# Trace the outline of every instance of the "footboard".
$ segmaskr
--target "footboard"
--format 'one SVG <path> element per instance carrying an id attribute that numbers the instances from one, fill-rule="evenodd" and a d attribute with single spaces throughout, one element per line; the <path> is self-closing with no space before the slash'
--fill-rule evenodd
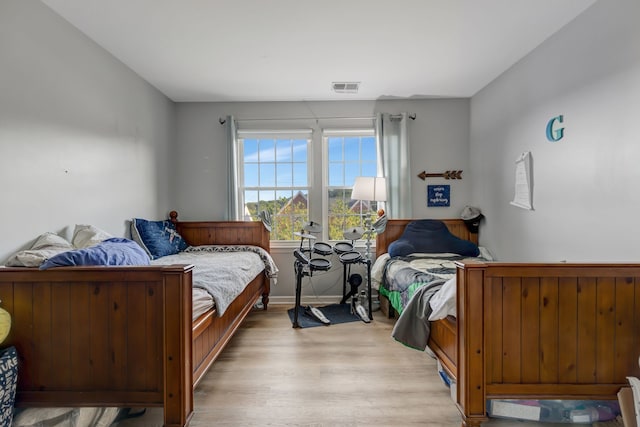
<path id="1" fill-rule="evenodd" d="M 640 265 L 620 264 L 542 264 L 464 263 L 457 266 L 457 403 L 462 415 L 463 425 L 478 426 L 486 419 L 486 400 L 494 398 L 577 399 L 615 399 L 619 388 L 627 384 L 626 376 L 640 376 L 637 361 L 640 351 Z"/>
<path id="2" fill-rule="evenodd" d="M 174 265 L 163 267 L 66 267 L 43 271 L 21 268 L 0 268 L 0 297 L 2 304 L 12 315 L 12 329 L 4 345 L 15 345 L 19 356 L 17 406 L 40 407 L 73 406 L 129 406 L 133 407 L 164 406 L 166 426 L 186 426 L 193 411 L 192 372 L 191 266 Z"/>

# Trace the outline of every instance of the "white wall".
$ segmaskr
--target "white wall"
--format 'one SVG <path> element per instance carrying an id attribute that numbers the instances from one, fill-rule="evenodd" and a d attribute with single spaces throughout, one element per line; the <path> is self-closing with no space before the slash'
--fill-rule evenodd
<path id="1" fill-rule="evenodd" d="M 470 136 L 471 178 L 473 203 L 481 208 L 487 217 L 480 230 L 480 241 L 504 261 L 637 261 L 640 257 L 637 221 L 640 199 L 639 184 L 640 136 L 640 27 L 636 24 L 640 13 L 640 3 L 635 0 L 606 1 L 601 0 L 472 98 Z M 531 151 L 533 159 L 533 212 L 508 205 L 514 194 L 515 159 L 523 151 Z M 565 138 L 552 144 L 544 137 L 547 120 L 560 114 L 564 115 Z"/>
<path id="2" fill-rule="evenodd" d="M 132 217 L 164 218 L 171 207 L 173 162 L 172 157 L 174 106 L 172 102 L 101 48 L 38 1 L 2 0 L 0 4 L 0 183 L 0 217 L 4 226 L 0 243 L 0 265 L 14 252 L 32 243 L 34 238 L 47 230 L 70 235 L 76 223 L 91 223 L 115 235 L 125 235 L 125 220 Z"/>
<path id="3" fill-rule="evenodd" d="M 434 99 L 430 100 L 402 100 L 315 102 L 202 103 L 181 103 L 176 106 L 177 151 L 175 161 L 177 167 L 175 201 L 181 220 L 223 219 L 226 212 L 227 197 L 225 187 L 228 173 L 226 155 L 225 127 L 219 124 L 218 119 L 232 114 L 237 119 L 274 119 L 270 121 L 245 123 L 245 126 L 259 126 L 277 127 L 280 119 L 319 117 L 372 117 L 378 112 L 398 113 L 405 111 L 416 114 L 416 120 L 409 122 L 409 136 L 411 143 L 411 168 L 414 216 L 438 218 L 458 217 L 463 207 L 469 203 L 469 190 L 471 183 L 467 175 L 469 167 L 469 99 Z M 271 250 L 281 271 L 277 286 L 272 288 L 272 300 L 277 301 L 279 297 L 290 297 L 295 294 L 295 279 L 293 271 L 293 248 L 275 249 Z M 334 257 L 332 270 L 313 277 L 313 288 L 306 285 L 302 295 L 336 296 L 342 293 L 342 267 Z M 427 183 L 445 183 L 451 185 L 451 208 L 426 208 L 426 189 Z M 416 176 L 423 170 L 430 172 L 441 172 L 452 169 L 464 169 L 462 181 L 436 179 L 422 181 Z M 343 121 L 322 120 L 319 125 L 313 120 L 300 120 L 295 122 L 299 127 L 337 127 Z M 314 144 L 322 142 L 314 139 Z"/>

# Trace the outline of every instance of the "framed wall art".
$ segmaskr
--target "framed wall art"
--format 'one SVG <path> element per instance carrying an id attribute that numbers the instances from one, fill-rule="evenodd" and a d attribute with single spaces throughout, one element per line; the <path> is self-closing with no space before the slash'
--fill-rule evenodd
<path id="1" fill-rule="evenodd" d="M 427 185 L 427 207 L 450 207 L 450 185 Z"/>

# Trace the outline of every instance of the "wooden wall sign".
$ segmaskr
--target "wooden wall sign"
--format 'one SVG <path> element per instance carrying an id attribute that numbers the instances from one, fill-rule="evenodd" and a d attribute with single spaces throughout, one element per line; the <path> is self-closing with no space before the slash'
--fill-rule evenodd
<path id="1" fill-rule="evenodd" d="M 427 173 L 423 171 L 417 175 L 417 176 L 423 180 L 427 178 L 433 178 L 437 177 L 441 178 L 454 180 L 455 179 L 462 179 L 462 170 L 453 170 L 449 171 L 446 171 L 442 173 Z"/>

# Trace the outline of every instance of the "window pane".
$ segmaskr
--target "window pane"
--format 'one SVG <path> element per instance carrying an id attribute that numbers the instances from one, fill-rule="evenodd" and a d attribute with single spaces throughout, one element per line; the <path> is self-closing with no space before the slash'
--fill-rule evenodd
<path id="1" fill-rule="evenodd" d="M 353 209 L 353 204 L 350 200 L 351 189 L 344 189 L 340 190 L 334 190 L 330 192 L 329 199 L 329 240 L 345 240 L 343 231 L 352 229 L 361 226 L 361 217 Z"/>
<path id="2" fill-rule="evenodd" d="M 344 177 L 344 165 L 341 163 L 331 163 L 329 167 L 329 175 L 328 180 L 329 186 L 345 186 Z"/>
<path id="3" fill-rule="evenodd" d="M 374 163 L 366 163 L 362 164 L 362 169 L 361 176 L 367 176 L 374 177 L 377 175 L 377 171 L 376 164 Z"/>
<path id="4" fill-rule="evenodd" d="M 252 215 L 257 215 L 257 214 L 263 210 L 269 212 L 272 216 L 274 213 L 274 191 L 266 191 L 262 190 L 258 192 L 258 206 L 255 214 L 252 211 Z"/>
<path id="5" fill-rule="evenodd" d="M 247 190 L 246 192 L 245 190 L 245 203 L 256 203 L 259 201 L 258 196 L 258 191 Z"/>
<path id="6" fill-rule="evenodd" d="M 243 219 L 248 221 L 252 220 L 257 217 L 257 215 L 260 209 L 258 201 L 258 191 L 245 191 L 244 195 L 245 207 L 242 217 Z"/>
<path id="7" fill-rule="evenodd" d="M 260 186 L 271 187 L 275 186 L 275 163 L 260 163 Z"/>
<path id="8" fill-rule="evenodd" d="M 275 236 L 275 240 L 295 240 L 294 232 L 301 230 L 308 217 L 308 193 L 305 191 L 277 191 L 278 203 L 281 206 L 276 215 L 274 220 L 275 228 L 272 232 Z"/>
<path id="9" fill-rule="evenodd" d="M 293 180 L 291 163 L 280 164 L 280 163 L 276 165 L 276 171 L 277 187 L 291 187 L 293 184 Z"/>
<path id="10" fill-rule="evenodd" d="M 308 187 L 308 176 L 307 167 L 306 163 L 302 164 L 294 163 L 293 166 L 293 187 Z"/>
<path id="11" fill-rule="evenodd" d="M 244 183 L 245 187 L 256 187 L 259 185 L 258 178 L 258 171 L 259 167 L 258 164 L 245 164 L 244 171 Z"/>
<path id="12" fill-rule="evenodd" d="M 273 215 L 274 211 L 274 204 L 276 199 L 275 195 L 275 191 L 271 190 L 259 190 L 258 193 L 258 199 L 261 205 L 261 210 L 265 210 L 270 211 Z"/>
<path id="13" fill-rule="evenodd" d="M 307 144 L 308 146 L 307 140 L 293 140 L 293 162 L 302 162 L 306 163 L 308 161 L 307 154 Z"/>
<path id="14" fill-rule="evenodd" d="M 362 140 L 361 151 L 361 155 L 362 161 L 367 162 L 372 162 L 375 164 L 377 156 L 376 157 L 376 152 L 375 137 L 371 136 L 369 137 L 363 137 Z"/>
<path id="15" fill-rule="evenodd" d="M 349 162 L 356 161 L 360 160 L 360 137 L 346 137 L 344 147 L 345 157 L 345 161 Z"/>
<path id="16" fill-rule="evenodd" d="M 329 161 L 343 161 L 343 143 L 342 145 L 343 137 L 328 137 L 328 145 Z"/>
<path id="17" fill-rule="evenodd" d="M 260 154 L 259 152 L 261 162 L 275 162 L 275 141 L 271 139 L 261 139 L 260 142 Z"/>
<path id="18" fill-rule="evenodd" d="M 357 164 L 356 167 L 353 167 L 347 168 L 345 175 L 345 185 L 352 187 L 355 183 L 355 179 L 357 176 L 361 176 L 360 172 L 357 168 Z"/>
<path id="19" fill-rule="evenodd" d="M 292 161 L 292 140 L 276 140 L 276 162 L 288 162 Z"/>
<path id="20" fill-rule="evenodd" d="M 246 139 L 243 141 L 244 159 L 245 162 L 258 162 L 258 141 L 254 139 Z"/>

